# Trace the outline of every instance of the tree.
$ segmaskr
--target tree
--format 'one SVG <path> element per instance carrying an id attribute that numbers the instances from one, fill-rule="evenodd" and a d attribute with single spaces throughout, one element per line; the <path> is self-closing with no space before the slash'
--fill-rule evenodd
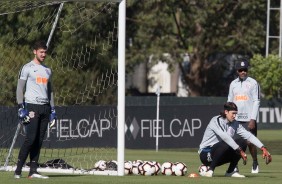
<path id="1" fill-rule="evenodd" d="M 282 60 L 276 55 L 269 55 L 268 57 L 264 57 L 261 55 L 257 54 L 251 59 L 250 63 L 251 65 L 250 72 L 250 76 L 254 77 L 259 83 L 261 87 L 261 91 L 265 99 L 281 98 L 280 97 L 281 93 L 282 80 Z"/>
<path id="2" fill-rule="evenodd" d="M 103 2 L 97 3 L 76 1 L 78 2 L 65 2 L 55 31 L 48 49 L 48 56 L 44 62 L 47 66 L 51 67 L 54 75 L 52 79 L 54 90 L 56 105 L 72 105 L 81 103 L 86 104 L 115 104 L 117 87 L 116 83 L 117 47 L 117 33 L 118 8 L 117 4 L 109 2 Z M 1 105 L 7 105 L 11 106 L 16 104 L 16 88 L 18 76 L 18 72 L 22 65 L 26 63 L 34 57 L 31 46 L 36 40 L 41 39 L 47 41 L 60 4 L 59 2 L 40 1 L 1 1 L 0 6 L 0 22 L 1 26 L 0 33 L 0 81 L 1 85 L 0 96 Z"/>
<path id="3" fill-rule="evenodd" d="M 212 1 L 200 0 L 184 0 L 180 1 L 174 0 L 167 1 L 161 0 L 156 0 L 152 1 L 129 1 L 127 9 L 127 37 L 130 41 L 127 52 L 127 62 L 129 66 L 133 65 L 140 62 L 146 62 L 151 54 L 157 55 L 156 60 L 160 59 L 163 53 L 169 53 L 173 56 L 173 61 L 182 62 L 181 54 L 188 52 L 192 54 L 191 61 L 191 68 L 190 73 L 185 73 L 185 80 L 189 87 L 191 96 L 210 96 L 216 94 L 218 90 L 224 86 L 219 82 L 225 69 L 219 66 L 220 59 L 209 61 L 208 59 L 212 54 L 221 53 L 234 53 L 252 56 L 253 54 L 262 52 L 264 47 L 265 37 L 266 2 L 262 0 L 239 1 L 219 0 Z"/>

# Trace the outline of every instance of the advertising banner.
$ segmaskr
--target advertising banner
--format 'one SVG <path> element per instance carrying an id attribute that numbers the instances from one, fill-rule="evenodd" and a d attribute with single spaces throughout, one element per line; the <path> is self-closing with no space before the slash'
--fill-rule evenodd
<path id="1" fill-rule="evenodd" d="M 199 145 L 206 127 L 212 117 L 219 114 L 222 109 L 222 105 L 161 105 L 159 111 L 159 120 L 157 124 L 156 106 L 126 106 L 125 119 L 125 147 L 132 149 L 156 149 L 156 138 L 158 133 L 158 143 L 159 149 L 166 148 L 197 148 Z M 71 106 L 67 107 L 56 107 L 58 117 L 56 124 L 52 129 L 47 129 L 46 136 L 43 146 L 49 148 L 93 147 L 116 147 L 117 143 L 117 108 L 114 106 Z M 258 125 L 258 129 L 282 129 L 282 112 L 281 107 L 261 107 L 259 111 Z M 16 130 L 17 125 L 19 121 L 17 117 L 17 108 L 1 107 L 0 118 L 1 118 L 0 127 L 1 139 L 5 142 L 7 138 L 12 139 Z M 18 137 L 16 144 L 17 148 L 23 142 L 25 133 L 27 133 L 26 129 L 22 128 Z"/>

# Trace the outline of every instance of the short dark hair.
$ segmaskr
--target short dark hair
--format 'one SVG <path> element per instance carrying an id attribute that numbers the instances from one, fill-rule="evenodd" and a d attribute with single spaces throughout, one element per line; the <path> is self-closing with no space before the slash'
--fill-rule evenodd
<path id="1" fill-rule="evenodd" d="M 234 111 L 238 111 L 237 105 L 235 103 L 231 102 L 228 102 L 224 104 L 224 110 L 225 110 L 232 111 L 230 110 Z"/>
<path id="2" fill-rule="evenodd" d="M 36 41 L 33 46 L 34 51 L 35 50 L 42 49 L 46 49 L 47 51 L 47 46 L 45 41 L 39 40 L 40 41 Z"/>
<path id="3" fill-rule="evenodd" d="M 226 118 L 226 116 L 224 112 L 225 110 L 230 111 L 238 111 L 237 105 L 235 103 L 231 102 L 226 102 L 224 105 L 224 110 L 221 112 L 220 113 L 221 116 L 225 118 Z"/>

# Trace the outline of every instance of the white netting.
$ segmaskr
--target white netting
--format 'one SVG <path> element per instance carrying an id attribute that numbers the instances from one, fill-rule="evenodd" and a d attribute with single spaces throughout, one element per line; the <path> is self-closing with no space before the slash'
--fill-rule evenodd
<path id="1" fill-rule="evenodd" d="M 0 98 L 1 104 L 0 115 L 1 119 L 0 124 L 0 165 L 4 166 L 17 126 L 16 88 L 18 73 L 22 65 L 33 59 L 31 45 L 38 39 L 48 41 L 48 55 L 45 62 L 53 71 L 53 77 L 52 81 L 55 95 L 55 102 L 58 118 L 57 125 L 53 130 L 48 130 L 41 152 L 40 163 L 57 159 L 61 159 L 75 168 L 91 169 L 98 160 L 116 160 L 116 147 L 112 145 L 116 143 L 117 93 L 117 48 L 118 2 L 84 2 L 78 1 L 64 2 L 60 1 L 48 2 L 24 1 L 0 1 L 0 19 L 1 25 L 0 52 Z M 24 132 L 22 128 L 7 165 L 15 165 L 19 148 L 24 137 Z M 82 144 L 84 140 L 91 143 Z"/>

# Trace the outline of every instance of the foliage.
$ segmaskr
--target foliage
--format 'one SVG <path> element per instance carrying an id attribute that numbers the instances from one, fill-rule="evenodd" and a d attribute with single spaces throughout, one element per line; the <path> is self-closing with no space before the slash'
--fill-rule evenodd
<path id="1" fill-rule="evenodd" d="M 267 57 L 261 56 L 263 55 L 256 54 L 251 60 L 250 62 L 251 66 L 250 71 L 250 75 L 256 79 L 259 83 L 260 84 L 262 93 L 266 99 L 279 98 L 280 98 L 280 95 L 282 83 L 282 60 L 276 55 L 270 55 Z"/>
<path id="2" fill-rule="evenodd" d="M 117 48 L 117 19 L 118 8 L 117 3 L 104 2 L 100 3 L 86 2 L 65 2 L 48 49 L 48 55 L 44 63 L 52 69 L 53 75 L 52 79 L 54 90 L 56 105 L 93 104 L 116 104 L 116 92 L 117 88 L 116 84 Z M 1 105 L 6 105 L 11 106 L 16 104 L 16 89 L 18 73 L 22 65 L 33 59 L 32 45 L 36 40 L 41 39 L 47 42 L 60 4 L 59 2 L 27 2 L 21 1 L 15 2 L 1 1 L 0 6 L 0 22 L 1 26 L 0 35 L 0 80 L 1 84 L 0 97 Z M 111 85 L 112 78 L 116 79 Z M 105 84 L 107 79 L 109 84 Z"/>
<path id="3" fill-rule="evenodd" d="M 260 53 L 264 47 L 265 38 L 266 4 L 264 0 L 237 1 L 221 0 L 210 1 L 202 0 L 197 1 L 193 0 L 185 0 L 181 1 L 173 0 L 167 1 L 156 0 L 152 1 L 130 1 L 127 10 L 127 37 L 129 42 L 127 53 L 127 61 L 128 65 L 132 65 L 142 62 L 147 62 L 149 57 L 154 54 L 157 62 L 163 53 L 171 53 L 174 62 L 182 62 L 182 54 L 187 52 L 191 54 L 191 68 L 190 73 L 185 74 L 185 80 L 189 87 L 191 96 L 212 96 L 224 85 L 229 84 L 219 82 L 224 70 L 217 70 L 224 61 L 220 60 L 208 61 L 208 57 L 213 54 L 220 53 L 235 53 L 245 55 L 252 55 L 256 53 Z"/>

